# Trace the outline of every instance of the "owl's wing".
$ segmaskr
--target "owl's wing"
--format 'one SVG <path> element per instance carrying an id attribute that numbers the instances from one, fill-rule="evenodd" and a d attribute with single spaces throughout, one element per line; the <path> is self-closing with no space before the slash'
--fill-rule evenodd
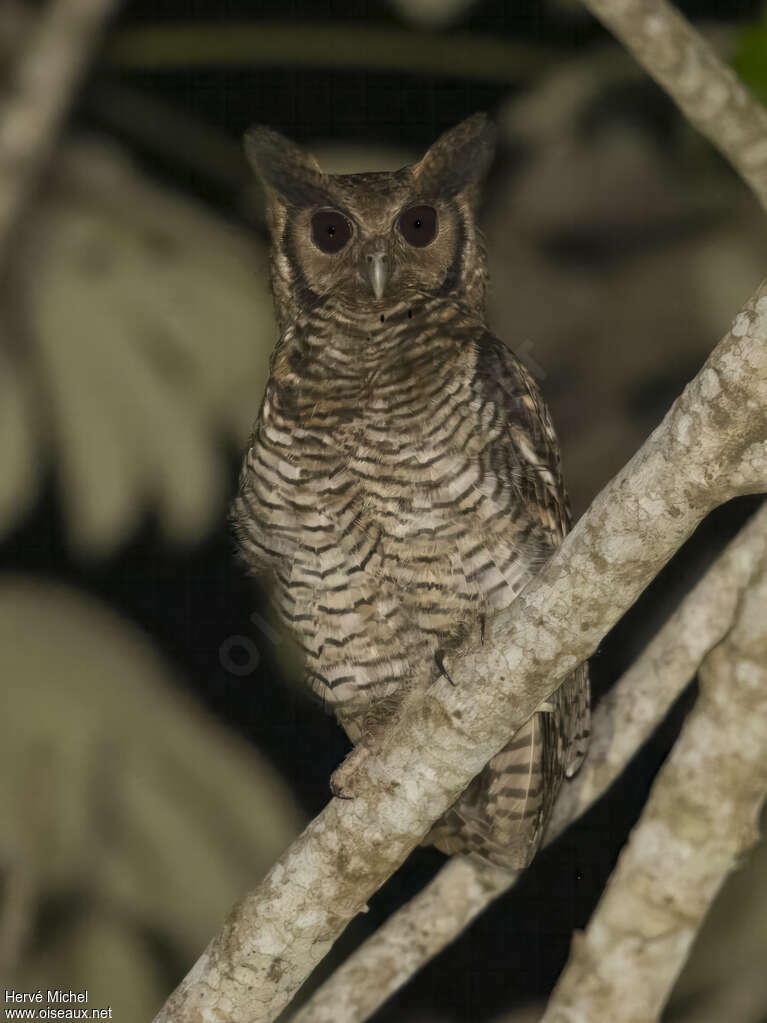
<path id="1" fill-rule="evenodd" d="M 501 475 L 503 482 L 516 487 L 524 501 L 531 523 L 542 527 L 549 540 L 547 555 L 560 544 L 570 525 L 570 510 L 562 473 L 559 445 L 549 411 L 534 380 L 524 365 L 505 344 L 486 330 L 476 342 L 476 359 L 473 389 L 479 401 L 492 402 L 505 427 L 495 444 L 492 454 L 493 470 Z"/>
<path id="2" fill-rule="evenodd" d="M 583 664 L 570 675 L 541 710 L 533 715 L 470 785 L 456 805 L 436 824 L 426 839 L 448 853 L 467 852 L 501 866 L 518 870 L 529 863 L 537 849 L 562 779 L 576 771 L 586 753 L 589 731 L 590 705 L 588 665 Z M 504 484 L 517 490 L 520 512 L 527 520 L 526 527 L 542 563 L 561 542 L 570 526 L 570 515 L 562 473 L 559 446 L 547 408 L 532 377 L 515 355 L 488 331 L 478 339 L 473 387 L 480 408 L 492 403 L 505 428 L 497 433 L 490 455 L 491 472 Z"/>
<path id="3" fill-rule="evenodd" d="M 562 542 L 571 525 L 571 514 L 562 472 L 560 450 L 548 408 L 528 370 L 512 351 L 490 333 L 485 331 L 478 343 L 475 378 L 486 398 L 491 398 L 503 413 L 507 428 L 497 442 L 496 462 L 513 470 L 525 466 L 523 478 L 519 480 L 529 518 L 539 523 L 550 544 L 547 556 Z M 588 666 L 584 665 L 573 673 L 556 695 L 569 726 L 564 737 L 563 761 L 567 776 L 574 774 L 586 753 L 589 731 L 589 687 Z"/>

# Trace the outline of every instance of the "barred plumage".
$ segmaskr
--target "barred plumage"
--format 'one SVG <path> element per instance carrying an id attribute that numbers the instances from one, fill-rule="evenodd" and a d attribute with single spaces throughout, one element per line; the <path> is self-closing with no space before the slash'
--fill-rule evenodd
<path id="1" fill-rule="evenodd" d="M 303 650 L 307 681 L 343 724 L 353 742 L 369 741 L 409 689 L 425 687 L 439 673 L 438 652 L 456 643 L 483 616 L 508 605 L 564 536 L 569 524 L 556 440 L 545 405 L 525 368 L 484 325 L 485 261 L 473 214 L 475 193 L 492 151 L 487 121 L 475 116 L 438 141 L 419 164 L 392 174 L 325 176 L 308 156 L 266 128 L 250 134 L 249 153 L 267 188 L 273 243 L 273 287 L 282 335 L 273 353 L 270 378 L 243 468 L 235 518 L 242 553 L 253 569 L 269 577 L 275 610 Z M 490 763 L 427 837 L 447 853 L 471 853 L 514 868 L 530 862 L 563 773 L 574 770 L 584 752 L 588 728 L 588 675 L 580 668 Z M 435 236 L 425 243 L 417 232 L 429 221 L 433 212 Z M 317 238 L 317 223 L 334 230 Z"/>

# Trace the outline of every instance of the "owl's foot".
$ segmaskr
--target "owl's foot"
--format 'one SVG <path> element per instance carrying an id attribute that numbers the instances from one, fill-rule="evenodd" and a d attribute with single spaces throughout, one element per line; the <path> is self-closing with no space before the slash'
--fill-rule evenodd
<path id="1" fill-rule="evenodd" d="M 346 799 L 352 799 L 356 797 L 354 780 L 361 765 L 376 751 L 368 745 L 360 743 L 349 753 L 345 759 L 333 773 L 330 779 L 330 787 L 332 795 L 337 798 Z"/>
<path id="2" fill-rule="evenodd" d="M 346 760 L 332 773 L 329 784 L 330 790 L 333 797 L 343 799 L 350 800 L 355 797 L 347 790 L 348 786 L 348 779 L 345 779 L 343 770 Z"/>

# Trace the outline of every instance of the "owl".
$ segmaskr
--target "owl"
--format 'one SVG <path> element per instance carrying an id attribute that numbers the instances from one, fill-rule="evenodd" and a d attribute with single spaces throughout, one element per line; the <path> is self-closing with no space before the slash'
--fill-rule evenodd
<path id="1" fill-rule="evenodd" d="M 441 136 L 418 162 L 391 173 L 324 174 L 316 160 L 274 130 L 256 125 L 246 134 L 246 153 L 265 190 L 271 242 L 271 279 L 280 336 L 272 355 L 268 382 L 242 470 L 233 516 L 241 555 L 251 570 L 265 578 L 277 617 L 299 645 L 307 684 L 336 716 L 353 742 L 373 745 L 382 728 L 443 672 L 443 657 L 494 612 L 508 606 L 557 547 L 570 525 L 557 441 L 547 407 L 527 369 L 487 326 L 485 306 L 489 272 L 475 214 L 480 188 L 494 152 L 493 130 L 485 114 L 474 115 Z M 587 751 L 590 682 L 586 666 L 578 668 L 492 760 L 424 839 L 448 854 L 466 854 L 507 869 L 524 868 L 534 856 L 563 777 L 574 772 Z"/>

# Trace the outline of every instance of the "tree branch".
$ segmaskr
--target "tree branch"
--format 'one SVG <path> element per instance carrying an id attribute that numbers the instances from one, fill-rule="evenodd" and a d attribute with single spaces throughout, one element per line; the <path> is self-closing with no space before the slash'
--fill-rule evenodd
<path id="1" fill-rule="evenodd" d="M 638 658 L 600 702 L 592 718 L 592 741 L 589 755 L 577 776 L 562 788 L 543 844 L 550 844 L 571 823 L 600 798 L 655 729 L 694 676 L 709 651 L 723 639 L 732 626 L 745 588 L 751 583 L 761 561 L 767 557 L 767 503 L 762 506 L 681 603 Z M 485 907 L 514 884 L 518 875 L 489 871 L 470 860 L 453 857 L 420 893 L 394 914 L 343 963 L 292 1019 L 290 1023 L 363 1023 L 422 967 L 456 938 Z"/>
<path id="2" fill-rule="evenodd" d="M 735 73 L 721 61 L 712 48 L 678 11 L 664 0 L 583 0 L 584 5 L 619 39 L 653 78 L 664 88 L 691 123 L 721 151 L 756 194 L 763 207 L 767 210 L 767 110 L 753 98 Z"/>
<path id="3" fill-rule="evenodd" d="M 358 22 L 273 22 L 260 20 L 254 23 L 148 25 L 121 29 L 104 55 L 111 65 L 124 68 L 161 69 L 219 66 L 363 68 L 367 70 L 432 74 L 516 82 L 528 75 L 552 67 L 559 55 L 555 47 L 526 42 L 521 44 L 486 36 L 458 32 L 440 36 L 436 46 L 434 34 L 379 25 L 367 26 Z"/>
<path id="4" fill-rule="evenodd" d="M 570 959 L 552 995 L 541 1023 L 585 1023 L 601 1019 L 622 1023 L 657 1019 L 681 970 L 705 914 L 727 875 L 735 869 L 746 851 L 759 840 L 757 821 L 767 790 L 767 558 L 763 557 L 755 579 L 744 595 L 734 627 L 727 637 L 707 656 L 700 670 L 701 692 L 668 759 L 658 775 L 641 818 L 621 856 L 585 933 L 574 938 Z"/>
<path id="5" fill-rule="evenodd" d="M 273 1020 L 347 924 L 469 782 L 579 662 L 585 659 L 712 507 L 740 493 L 757 492 L 767 485 L 767 282 L 761 285 L 701 370 L 642 448 L 597 498 L 558 551 L 509 608 L 491 620 L 484 646 L 477 638 L 447 664 L 455 686 L 441 679 L 385 733 L 376 757 L 358 746 L 347 763 L 356 798 L 331 800 L 252 893 L 243 900 L 157 1017 L 158 1023 L 195 1023 L 218 1018 L 254 1022 Z"/>
<path id="6" fill-rule="evenodd" d="M 51 0 L 18 60 L 0 104 L 0 265 L 7 256 L 8 239 L 25 201 L 37 180 L 105 21 L 117 7 L 117 0 Z"/>
<path id="7" fill-rule="evenodd" d="M 485 866 L 464 857 L 453 856 L 425 888 L 395 913 L 339 967 L 296 1014 L 289 1017 L 289 1023 L 363 1023 L 392 995 L 409 981 L 413 975 L 447 946 L 494 900 L 514 885 L 519 875 Z"/>

